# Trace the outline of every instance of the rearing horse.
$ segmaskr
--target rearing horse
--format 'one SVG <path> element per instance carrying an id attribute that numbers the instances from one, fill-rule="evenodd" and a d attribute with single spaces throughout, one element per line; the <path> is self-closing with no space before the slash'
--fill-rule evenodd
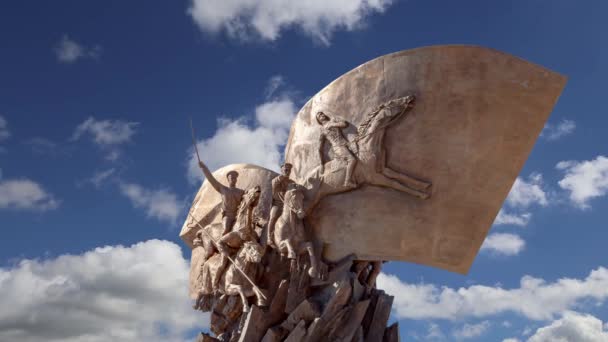
<path id="1" fill-rule="evenodd" d="M 430 195 L 431 183 L 394 170 L 386 166 L 386 152 L 384 148 L 384 136 L 387 128 L 401 118 L 413 107 L 415 99 L 413 95 L 403 97 L 391 100 L 382 104 L 368 114 L 364 121 L 358 126 L 357 135 L 349 145 L 349 150 L 355 154 L 357 161 L 354 172 L 355 186 L 348 186 L 344 184 L 345 168 L 341 160 L 331 159 L 323 168 L 323 174 L 320 166 L 312 170 L 307 177 L 307 183 L 305 195 L 305 205 L 307 214 L 317 205 L 320 200 L 327 196 L 355 189 L 364 184 L 390 188 L 409 194 L 422 199 L 427 199 Z"/>

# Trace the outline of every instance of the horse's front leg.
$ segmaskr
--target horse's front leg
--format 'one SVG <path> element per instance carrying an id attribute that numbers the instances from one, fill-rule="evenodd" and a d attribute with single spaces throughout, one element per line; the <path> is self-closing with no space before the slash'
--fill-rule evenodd
<path id="1" fill-rule="evenodd" d="M 297 253 L 295 252 L 295 248 L 294 248 L 292 239 L 289 238 L 284 241 L 286 249 L 287 249 L 287 255 L 289 259 L 297 259 Z"/>
<path id="2" fill-rule="evenodd" d="M 231 284 L 230 286 L 229 284 L 226 290 L 230 292 L 236 292 L 241 297 L 243 308 L 243 312 L 249 312 L 249 307 L 247 297 L 245 291 L 244 286 Z"/>
<path id="3" fill-rule="evenodd" d="M 308 272 L 309 276 L 313 278 L 317 278 L 323 280 L 327 279 L 327 268 L 316 256 L 312 242 L 305 242 L 303 245 L 309 255 L 310 261 L 311 266 Z"/>

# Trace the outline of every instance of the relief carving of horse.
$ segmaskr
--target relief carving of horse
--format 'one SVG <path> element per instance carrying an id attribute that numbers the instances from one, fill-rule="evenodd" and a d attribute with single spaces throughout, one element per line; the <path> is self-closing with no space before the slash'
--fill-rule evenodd
<path id="1" fill-rule="evenodd" d="M 383 103 L 370 113 L 358 127 L 357 134 L 353 141 L 349 142 L 348 148 L 356 157 L 356 164 L 353 176 L 356 181 L 354 185 L 345 184 L 345 166 L 342 160 L 334 159 L 314 169 L 306 176 L 305 209 L 308 214 L 317 204 L 320 200 L 329 195 L 353 190 L 364 184 L 390 188 L 409 194 L 421 199 L 427 199 L 430 195 L 431 183 L 394 170 L 386 165 L 386 152 L 384 146 L 384 138 L 386 129 L 405 115 L 414 105 L 415 98 L 412 94 Z"/>

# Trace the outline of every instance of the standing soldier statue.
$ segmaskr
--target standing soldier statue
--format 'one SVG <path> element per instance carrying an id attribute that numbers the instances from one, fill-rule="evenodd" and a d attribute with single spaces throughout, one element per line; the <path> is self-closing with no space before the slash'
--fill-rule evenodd
<path id="1" fill-rule="evenodd" d="M 295 182 L 289 178 L 292 168 L 292 164 L 286 163 L 281 166 L 281 174 L 273 179 L 271 183 L 272 185 L 272 206 L 270 214 L 267 232 L 268 232 L 267 239 L 269 245 L 274 248 L 277 247 L 274 240 L 274 231 L 275 225 L 279 217 L 281 216 L 284 204 L 284 197 L 289 185 Z"/>
<path id="2" fill-rule="evenodd" d="M 222 201 L 222 219 L 223 229 L 222 236 L 223 236 L 230 232 L 236 221 L 238 208 L 245 190 L 237 188 L 236 185 L 238 177 L 238 172 L 234 171 L 229 171 L 226 176 L 229 184 L 229 186 L 225 186 L 218 181 L 203 162 L 199 160 L 199 166 L 205 175 L 206 178 L 214 189 L 221 195 Z"/>

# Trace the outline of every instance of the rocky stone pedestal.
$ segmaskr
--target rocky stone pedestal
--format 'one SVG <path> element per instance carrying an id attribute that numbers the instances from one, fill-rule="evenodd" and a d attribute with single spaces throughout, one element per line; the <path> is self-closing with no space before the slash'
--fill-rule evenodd
<path id="1" fill-rule="evenodd" d="M 220 296 L 212 300 L 212 306 L 202 310 L 211 312 L 211 331 L 216 335 L 201 334 L 198 338 L 198 342 L 220 341 L 227 342 L 276 342 L 283 341 L 294 342 L 299 341 L 314 342 L 318 341 L 365 342 L 396 342 L 400 340 L 397 322 L 387 327 L 393 298 L 374 286 L 375 276 L 379 270 L 372 268 L 378 264 L 355 261 L 350 257 L 330 267 L 323 280 L 311 278 L 308 274 L 309 266 L 305 259 L 300 258 L 297 262 L 284 259 L 274 253 L 270 254 L 267 272 L 264 276 L 265 283 L 271 290 L 271 301 L 269 307 L 260 307 L 254 304 L 249 307 L 248 312 L 243 312 L 240 300 L 237 296 Z"/>

